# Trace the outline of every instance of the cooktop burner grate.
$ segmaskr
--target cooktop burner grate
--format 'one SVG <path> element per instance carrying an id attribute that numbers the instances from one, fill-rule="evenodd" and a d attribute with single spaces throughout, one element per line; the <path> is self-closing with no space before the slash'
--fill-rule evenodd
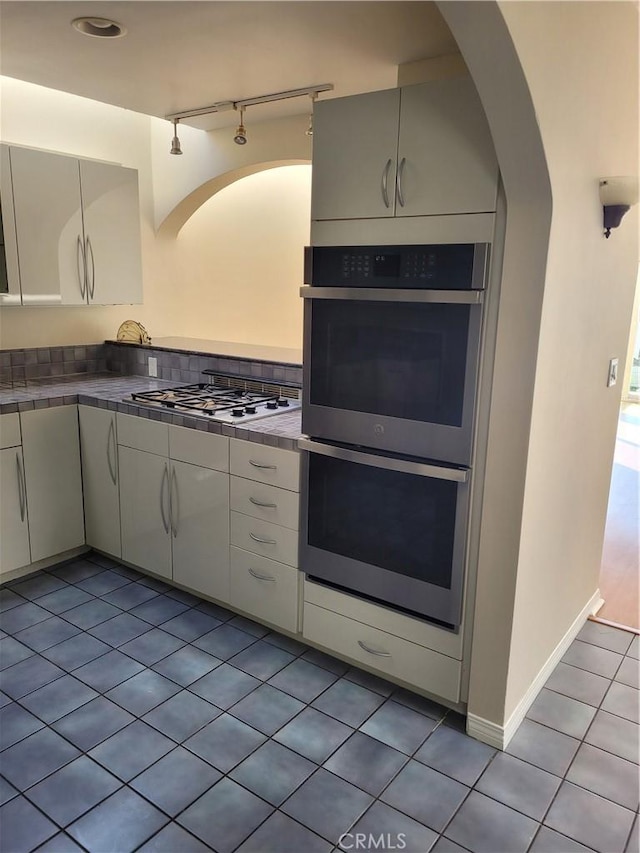
<path id="1" fill-rule="evenodd" d="M 299 390 L 288 386 L 271 385 L 238 377 L 225 377 L 214 375 L 213 382 L 202 382 L 176 387 L 133 393 L 130 398 L 137 403 L 149 406 L 156 406 L 225 423 L 240 423 L 299 408 Z"/>

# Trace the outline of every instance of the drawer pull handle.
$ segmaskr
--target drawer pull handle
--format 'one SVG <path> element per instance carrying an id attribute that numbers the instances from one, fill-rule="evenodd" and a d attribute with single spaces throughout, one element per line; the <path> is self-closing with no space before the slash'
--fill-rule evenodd
<path id="1" fill-rule="evenodd" d="M 362 649 L 368 653 L 376 656 L 385 657 L 391 657 L 391 653 L 385 651 L 379 650 L 374 649 L 370 647 L 362 641 L 358 639 L 358 644 Z"/>
<path id="2" fill-rule="evenodd" d="M 263 502 L 250 496 L 249 501 L 256 506 L 264 508 L 277 508 L 277 504 L 275 503 Z"/>
<path id="3" fill-rule="evenodd" d="M 248 568 L 249 574 L 255 578 L 261 581 L 270 582 L 276 582 L 275 578 L 271 576 L 261 574 L 257 572 L 252 568 Z"/>
<path id="4" fill-rule="evenodd" d="M 250 459 L 249 464 L 253 466 L 260 469 L 277 470 L 277 465 L 260 463 Z"/>
<path id="5" fill-rule="evenodd" d="M 249 535 L 251 539 L 259 543 L 264 544 L 273 545 L 277 545 L 277 541 L 272 539 L 267 539 L 259 537 L 250 532 L 249 531 Z"/>

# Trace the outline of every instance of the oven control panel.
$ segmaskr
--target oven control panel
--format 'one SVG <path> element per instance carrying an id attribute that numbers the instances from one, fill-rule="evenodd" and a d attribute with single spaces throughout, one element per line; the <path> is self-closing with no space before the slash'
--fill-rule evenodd
<path id="1" fill-rule="evenodd" d="M 305 248 L 305 283 L 315 286 L 337 287 L 408 288 L 415 289 L 460 290 L 483 289 L 485 285 L 488 253 L 488 244 L 444 244 L 440 245 L 408 246 L 309 247 Z"/>

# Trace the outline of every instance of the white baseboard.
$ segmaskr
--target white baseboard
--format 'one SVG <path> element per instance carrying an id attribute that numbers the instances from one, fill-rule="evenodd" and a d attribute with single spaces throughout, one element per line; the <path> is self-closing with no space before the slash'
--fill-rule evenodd
<path id="1" fill-rule="evenodd" d="M 501 750 L 505 749 L 517 730 L 541 689 L 583 626 L 588 616 L 593 614 L 601 605 L 602 600 L 599 588 L 584 607 L 542 667 L 504 726 L 470 713 L 467 716 L 467 733 L 479 740 Z"/>

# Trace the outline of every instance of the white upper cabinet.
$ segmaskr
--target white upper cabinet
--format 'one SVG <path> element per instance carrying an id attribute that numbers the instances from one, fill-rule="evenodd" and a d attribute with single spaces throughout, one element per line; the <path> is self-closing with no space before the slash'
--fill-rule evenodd
<path id="1" fill-rule="evenodd" d="M 45 152 L 11 147 L 10 154 L 22 302 L 26 305 L 42 305 L 55 304 L 76 305 L 86 303 L 83 263 L 83 231 L 78 159 Z"/>
<path id="2" fill-rule="evenodd" d="M 483 109 L 471 79 L 461 77 L 322 102 L 315 105 L 312 189 L 312 220 L 327 220 L 436 215 L 494 211 L 496 204 L 498 169 L 493 144 Z"/>
<path id="3" fill-rule="evenodd" d="M 142 277 L 140 243 L 140 226 L 137 170 L 97 162 L 81 160 L 80 165 L 80 177 L 84 216 L 85 249 L 87 273 L 87 294 L 89 302 L 102 305 L 142 303 Z"/>
<path id="4" fill-rule="evenodd" d="M 317 102 L 314 106 L 312 190 L 312 219 L 349 219 L 394 216 L 400 89 L 391 89 L 352 97 Z"/>
<path id="5" fill-rule="evenodd" d="M 121 304 L 141 303 L 142 299 L 140 232 L 137 171 L 122 167 L 33 149 L 2 146 L 3 220 L 9 214 L 5 232 L 17 252 L 17 265 L 8 264 L 8 293 L 0 297 L 0 304 L 47 305 Z M 4 199 L 12 199 L 12 211 Z"/>
<path id="6" fill-rule="evenodd" d="M 0 305 L 6 304 L 21 305 L 21 296 L 18 261 L 11 172 L 8 146 L 0 144 L 0 238 L 1 242 L 0 249 Z"/>

